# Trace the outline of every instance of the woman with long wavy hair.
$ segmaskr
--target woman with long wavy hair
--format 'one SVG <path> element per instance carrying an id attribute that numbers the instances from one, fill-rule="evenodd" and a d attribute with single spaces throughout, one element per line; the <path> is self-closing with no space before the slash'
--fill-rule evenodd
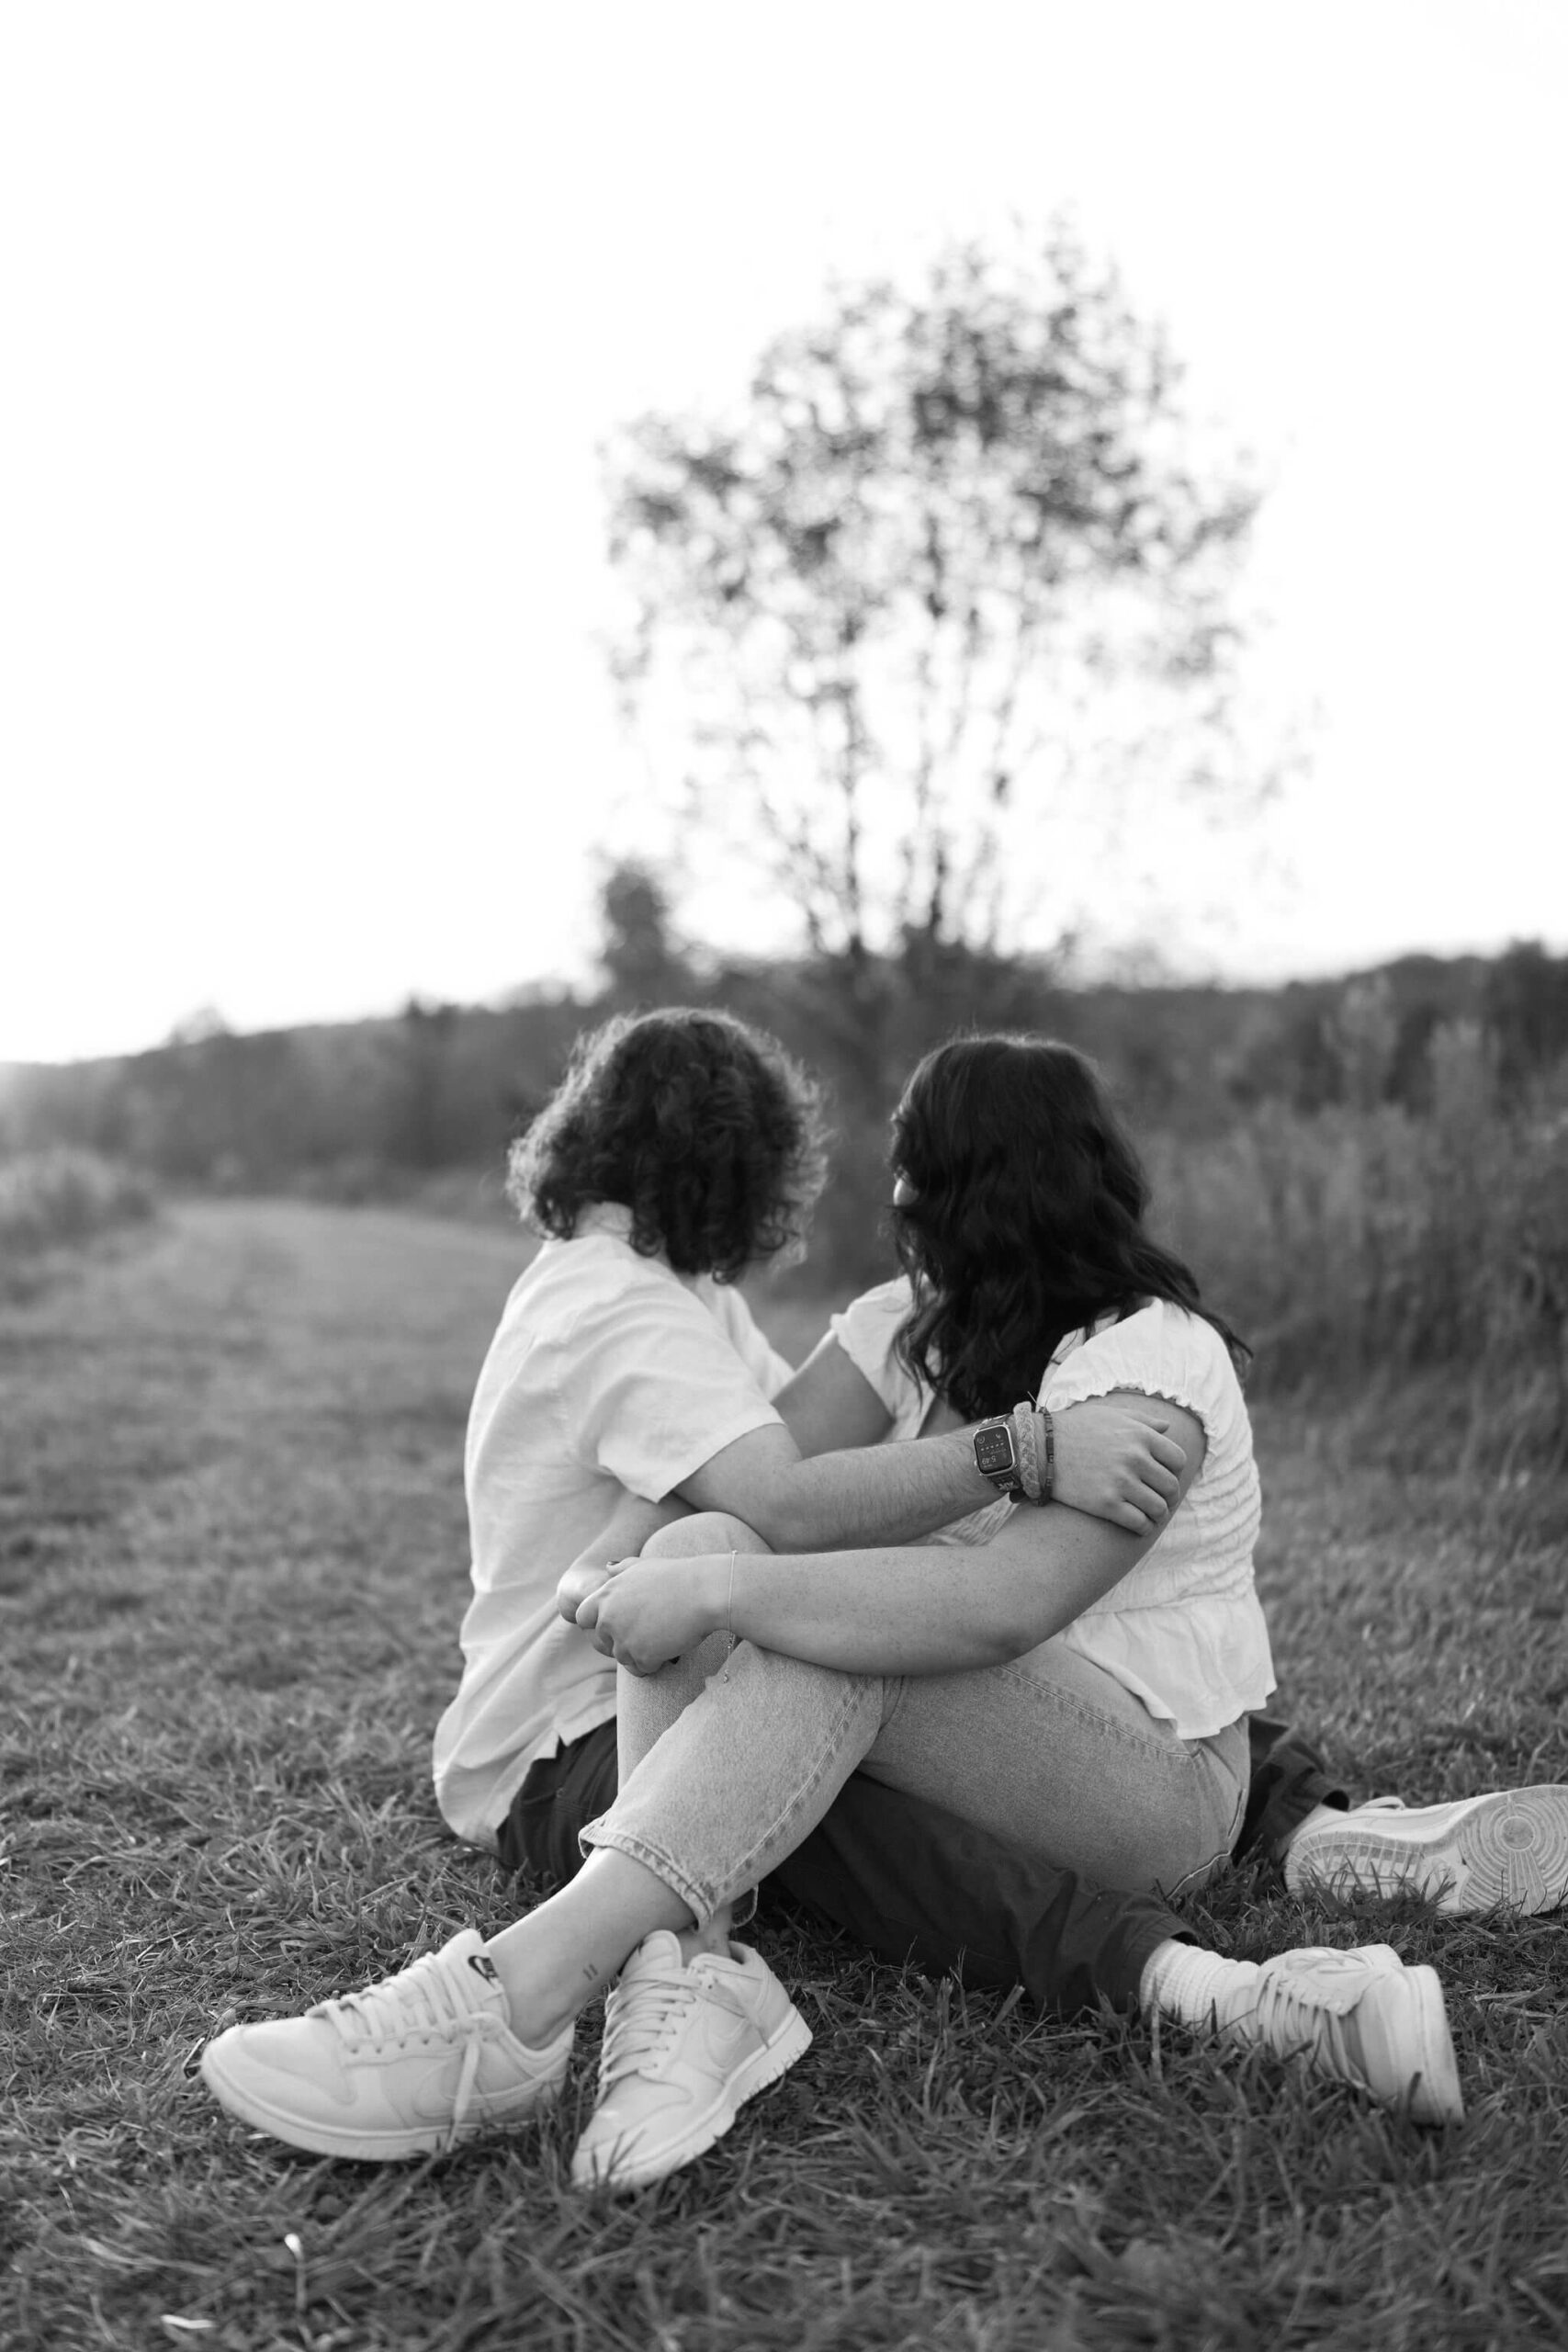
<path id="1" fill-rule="evenodd" d="M 913 1546 L 779 1555 L 737 1521 L 709 1514 L 667 1527 L 575 1611 L 622 1667 L 620 1789 L 614 1805 L 582 1833 L 590 1870 L 615 1857 L 650 1871 L 721 1949 L 741 1898 L 807 1833 L 853 1771 L 925 1798 L 1063 1868 L 1166 1896 L 1201 1886 L 1226 1861 L 1248 1792 L 1247 1716 L 1274 1688 L 1269 1638 L 1252 1573 L 1260 1496 L 1239 1374 L 1249 1351 L 1201 1298 L 1192 1272 L 1145 1230 L 1149 1184 L 1092 1065 L 1071 1046 L 1033 1036 L 961 1037 L 926 1056 L 908 1082 L 892 1124 L 893 1230 L 904 1273 L 840 1316 L 798 1380 L 836 1445 L 930 1435 L 976 1420 L 976 1458 L 1001 1488 L 996 1503 Z M 1149 1953 L 1138 1991 L 1143 2010 L 1272 2049 L 1435 2122 L 1463 2112 L 1440 1986 L 1431 1968 L 1404 1968 L 1390 1947 L 1289 1952 L 1263 1964 L 1235 1962 L 1172 1936 Z M 1161 1531 L 1137 1536 L 1050 1501 L 1050 1415 L 1099 1396 L 1157 1400 L 1187 1457 L 1179 1500 Z M 669 2128 L 659 2059 L 615 2049 L 612 2012 L 600 2106 L 576 2154 L 577 2177 L 635 2184 Z"/>

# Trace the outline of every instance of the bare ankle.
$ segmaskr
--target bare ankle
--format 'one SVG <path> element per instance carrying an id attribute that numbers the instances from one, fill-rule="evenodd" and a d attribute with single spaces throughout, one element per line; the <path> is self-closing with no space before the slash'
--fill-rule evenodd
<path id="1" fill-rule="evenodd" d="M 576 2016 L 580 2004 L 563 2002 L 537 1983 L 518 1979 L 515 1973 L 498 1972 L 507 2000 L 509 2027 L 514 2038 L 528 2049 L 540 2049 L 557 2039 Z"/>
<path id="2" fill-rule="evenodd" d="M 733 1921 L 733 1905 L 724 1905 L 704 1923 L 679 1933 L 679 1940 L 683 1962 L 688 1962 L 705 1952 L 728 1957 Z"/>

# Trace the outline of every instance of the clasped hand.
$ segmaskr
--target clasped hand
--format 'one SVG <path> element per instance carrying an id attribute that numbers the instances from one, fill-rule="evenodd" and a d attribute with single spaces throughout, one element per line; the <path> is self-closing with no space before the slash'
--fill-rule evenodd
<path id="1" fill-rule="evenodd" d="M 590 1635 L 595 1648 L 637 1676 L 650 1674 L 688 1652 L 725 1622 L 722 1593 L 715 1614 L 715 1595 L 728 1575 L 729 1560 L 728 1555 L 636 1558 L 610 1564 L 598 1586 L 578 1603 L 572 1620 Z"/>

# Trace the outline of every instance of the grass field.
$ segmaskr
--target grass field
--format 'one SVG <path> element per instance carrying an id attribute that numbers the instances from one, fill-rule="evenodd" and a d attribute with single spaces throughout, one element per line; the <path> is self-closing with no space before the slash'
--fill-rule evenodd
<path id="1" fill-rule="evenodd" d="M 423 2166 L 383 2171 L 299 2158 L 246 2132 L 212 2107 L 193 2070 L 199 2045 L 223 2021 L 287 2011 L 373 1976 L 469 1921 L 494 1928 L 519 1898 L 494 1864 L 446 1838 L 428 1789 L 429 1734 L 452 1684 L 466 1577 L 460 1446 L 470 1384 L 524 1246 L 520 1238 L 389 1213 L 231 1202 L 177 1209 L 0 1315 L 0 1902 L 6 1997 L 0 2130 L 0 2343 L 8 2347 L 529 2347 L 702 2352 L 930 2346 L 959 2352 L 1072 2352 L 1078 2346 L 1504 2346 L 1568 2340 L 1568 1948 L 1561 1922 L 1440 1921 L 1412 1905 L 1304 1906 L 1240 1872 L 1190 1908 L 1201 1928 L 1242 1957 L 1303 1942 L 1388 1939 L 1444 1974 L 1470 2112 L 1461 2128 L 1427 2135 L 1297 2071 L 1108 2021 L 1068 2026 L 874 1965 L 773 1911 L 758 1933 L 816 2031 L 812 2052 L 708 2157 L 652 2193 L 615 2205 L 574 2195 L 565 2167 L 593 2072 L 590 2019 L 562 2111 L 541 2125 Z M 1359 1793 L 1396 1786 L 1418 1800 L 1568 1773 L 1562 1497 L 1357 1465 L 1353 1423 L 1259 1409 L 1268 1512 L 1261 1573 L 1291 1712 L 1317 1729 Z"/>

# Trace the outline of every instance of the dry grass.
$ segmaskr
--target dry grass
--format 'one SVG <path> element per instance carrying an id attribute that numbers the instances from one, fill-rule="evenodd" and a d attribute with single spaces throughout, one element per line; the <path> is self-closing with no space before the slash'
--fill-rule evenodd
<path id="1" fill-rule="evenodd" d="M 154 1212 L 154 1189 L 149 1179 L 132 1168 L 74 1147 L 60 1146 L 35 1152 L 0 1156 L 0 1298 L 24 1296 L 47 1285 L 61 1250 L 73 1250 L 92 1237 L 147 1220 Z"/>
<path id="2" fill-rule="evenodd" d="M 1294 2072 L 1105 2021 L 1066 2026 L 877 1967 L 772 1913 L 760 1937 L 814 2025 L 815 2048 L 709 2157 L 658 2190 L 619 2205 L 581 2199 L 565 2169 L 593 2056 L 586 2031 L 563 2111 L 541 2126 L 422 2167 L 384 2171 L 296 2158 L 221 2116 L 192 2073 L 199 2044 L 225 2018 L 285 2010 L 374 1974 L 468 1920 L 494 1927 L 516 1897 L 492 1864 L 446 1839 L 427 1787 L 428 1736 L 451 1680 L 465 1577 L 459 1453 L 468 1395 L 521 1240 L 384 1212 L 231 1204 L 175 1211 L 140 1243 L 0 1318 L 0 1789 L 4 1789 L 5 2121 L 0 2126 L 0 2341 L 8 2346 L 439 2347 L 716 2351 L 931 2346 L 965 2352 L 1071 2352 L 1074 2346 L 1505 2346 L 1568 2335 L 1562 2199 L 1568 2162 L 1568 2016 L 1562 1925 L 1440 1921 L 1414 1907 L 1310 1910 L 1238 1873 L 1193 1909 L 1201 1926 L 1240 1953 L 1385 1936 L 1445 1974 L 1471 2113 L 1462 2128 L 1428 2136 Z M 1261 1424 L 1269 1510 L 1263 1571 L 1292 1703 L 1359 1783 L 1433 1797 L 1527 1777 L 1568 1777 L 1562 1546 L 1527 1488 L 1477 1490 L 1356 1464 L 1348 1424 L 1308 1435 L 1281 1413 Z"/>
<path id="3" fill-rule="evenodd" d="M 1158 1211 L 1180 1250 L 1201 1272 L 1205 1293 L 1258 1344 L 1259 1385 L 1275 1396 L 1292 1386 L 1323 1394 L 1386 1375 L 1398 1390 L 1436 1370 L 1445 1414 L 1472 1466 L 1568 1469 L 1568 1065 L 1525 1102 L 1503 1107 L 1488 1040 L 1471 1024 L 1458 1023 L 1436 1032 L 1430 1051 L 1432 1107 L 1420 1117 L 1393 1103 L 1332 1108 L 1310 1116 L 1264 1102 L 1224 1133 L 1200 1141 L 1157 1135 L 1148 1139 Z"/>

